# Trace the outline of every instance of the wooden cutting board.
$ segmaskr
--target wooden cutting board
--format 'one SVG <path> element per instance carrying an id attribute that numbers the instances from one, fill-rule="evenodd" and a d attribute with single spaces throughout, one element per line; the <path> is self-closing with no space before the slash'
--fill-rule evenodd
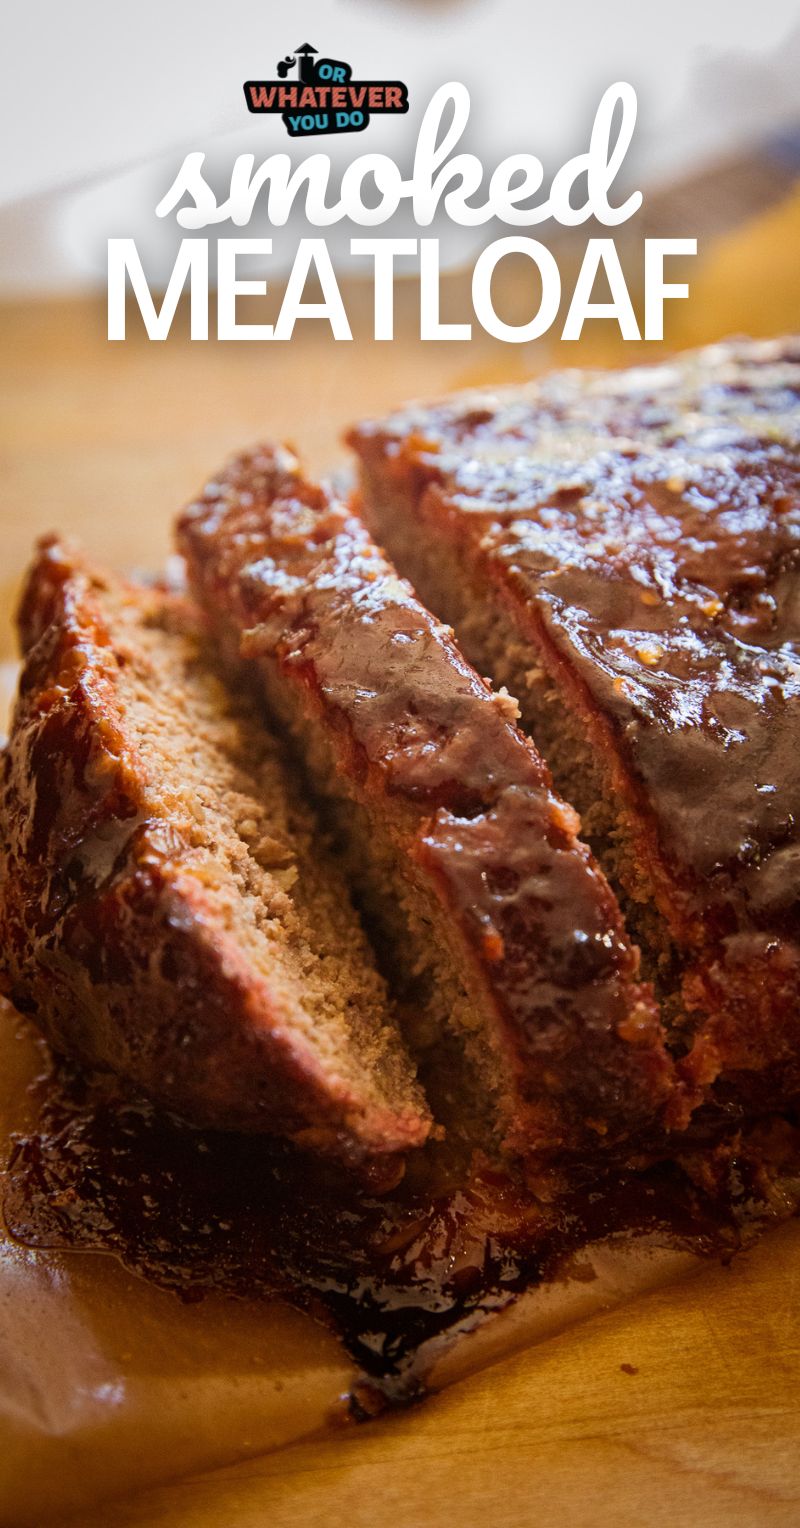
<path id="1" fill-rule="evenodd" d="M 274 1528 L 392 1525 L 396 1528 L 527 1528 L 798 1528 L 800 1509 L 800 1224 L 775 1233 L 727 1270 L 716 1269 L 589 1322 L 473 1378 L 405 1414 L 299 1443 L 241 1466 L 190 1479 L 79 1516 L 84 1528 Z M 171 516 L 227 452 L 265 434 L 291 440 L 317 471 L 343 462 L 339 433 L 351 418 L 383 411 L 404 398 L 521 376 L 546 366 L 593 362 L 631 363 L 639 347 L 617 345 L 606 332 L 584 346 L 421 345 L 413 336 L 413 292 L 398 297 L 398 339 L 390 347 L 357 337 L 350 345 L 299 334 L 290 345 L 192 345 L 177 335 L 161 346 L 133 338 L 124 345 L 107 345 L 103 305 L 91 299 L 3 306 L 0 381 L 3 393 L 0 594 L 0 660 L 12 652 L 9 603 L 35 533 L 54 527 L 76 534 L 99 556 L 122 568 L 156 568 L 167 554 Z M 696 279 L 700 299 L 684 310 L 676 303 L 668 343 L 698 343 L 740 329 L 763 335 L 800 327 L 800 196 L 711 247 Z M 355 291 L 348 297 L 364 328 L 371 296 Z M 457 307 L 464 290 L 455 277 L 445 298 Z"/>
<path id="2" fill-rule="evenodd" d="M 412 1412 L 295 1445 L 234 1468 L 183 1481 L 80 1517 L 81 1528 L 319 1528 L 579 1528 L 796 1528 L 800 1521 L 800 1224 L 795 1222 L 774 1233 L 726 1271 L 718 1268 L 576 1328 L 431 1398 Z"/>

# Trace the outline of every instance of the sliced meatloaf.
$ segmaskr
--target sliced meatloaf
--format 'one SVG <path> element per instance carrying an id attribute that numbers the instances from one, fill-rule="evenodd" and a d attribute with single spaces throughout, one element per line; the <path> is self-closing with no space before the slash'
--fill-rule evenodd
<path id="1" fill-rule="evenodd" d="M 276 1133 L 355 1164 L 375 1161 L 378 1175 L 397 1176 L 396 1155 L 425 1141 L 429 1113 L 389 1009 L 385 988 L 342 879 L 275 740 L 248 706 L 231 698 L 208 663 L 195 612 L 182 596 L 133 586 L 91 567 L 74 551 L 50 539 L 42 544 L 26 584 L 19 619 L 24 665 L 9 744 L 2 761 L 0 903 L 0 941 L 6 989 L 18 1008 L 33 1015 L 55 1047 L 96 1067 L 111 1069 L 161 1103 L 199 1125 Z"/>
<path id="2" fill-rule="evenodd" d="M 579 808 L 590 841 L 622 897 L 628 927 L 644 951 L 644 970 L 657 988 L 673 1054 L 695 1104 L 727 1109 L 772 1107 L 800 1089 L 800 339 L 726 343 L 658 366 L 607 374 L 568 373 L 492 393 L 467 393 L 360 426 L 349 436 L 361 461 L 363 494 L 368 520 L 437 614 L 453 624 L 471 660 L 512 689 L 561 789 Z"/>
<path id="3" fill-rule="evenodd" d="M 462 657 L 450 631 L 431 616 L 348 508 L 305 477 L 291 452 L 264 447 L 231 462 L 184 512 L 177 532 L 193 589 L 230 661 L 257 675 L 272 713 L 292 729 L 317 791 L 332 805 L 347 858 L 367 915 L 380 932 L 396 976 L 406 974 L 406 1003 L 417 1047 L 449 1030 L 459 1038 L 458 1110 L 475 1110 L 477 1140 L 531 1158 L 566 1152 L 589 1154 L 661 1124 L 666 1110 L 680 1108 L 650 989 L 639 980 L 638 953 L 626 936 L 617 902 L 594 858 L 579 840 L 576 813 L 552 792 L 548 769 L 515 724 L 516 707 L 506 694 L 494 693 Z"/>

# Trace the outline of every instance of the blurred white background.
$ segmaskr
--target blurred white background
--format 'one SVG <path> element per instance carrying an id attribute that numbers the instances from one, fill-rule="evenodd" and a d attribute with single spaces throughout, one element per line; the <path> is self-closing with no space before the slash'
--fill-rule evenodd
<path id="1" fill-rule="evenodd" d="M 629 79 L 639 91 L 639 122 L 627 178 L 645 191 L 797 124 L 800 114 L 800 7 L 797 0 L 673 0 L 666 6 L 634 0 L 552 4 L 531 0 L 304 0 L 303 5 L 236 0 L 142 0 L 123 8 L 101 0 L 28 0 L 7 19 L 0 99 L 4 148 L 0 178 L 0 291 L 55 291 L 104 285 L 107 237 L 135 236 L 151 273 L 175 246 L 174 229 L 157 223 L 153 210 L 188 150 L 204 149 L 222 177 L 237 153 L 250 150 L 260 159 L 290 146 L 281 120 L 248 116 L 241 87 L 247 77 L 273 77 L 278 58 L 304 41 L 351 63 L 356 78 L 400 77 L 408 83 L 411 107 L 407 119 L 373 118 L 367 134 L 328 138 L 318 145 L 342 166 L 358 152 L 383 150 L 408 163 L 422 112 L 435 88 L 448 79 L 462 79 L 471 89 L 473 107 L 469 144 L 489 169 L 505 154 L 525 150 L 539 154 L 551 172 L 569 154 L 583 149 L 600 94 L 613 79 Z M 462 256 L 462 230 L 445 253 L 452 261 Z"/>

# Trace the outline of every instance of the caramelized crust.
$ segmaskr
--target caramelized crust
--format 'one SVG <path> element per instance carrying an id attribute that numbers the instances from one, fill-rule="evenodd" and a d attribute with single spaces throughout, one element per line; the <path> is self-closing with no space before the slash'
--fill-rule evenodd
<path id="1" fill-rule="evenodd" d="M 33 1014 L 56 1048 L 119 1075 L 197 1125 L 277 1133 L 356 1165 L 375 1159 L 378 1177 L 397 1179 L 399 1154 L 425 1140 L 431 1120 L 400 1043 L 382 984 L 342 879 L 283 766 L 279 746 L 247 708 L 232 701 L 201 655 L 197 616 L 181 596 L 131 587 L 91 568 L 67 548 L 46 542 L 30 573 L 19 616 L 25 666 L 2 774 L 0 936 L 7 990 L 17 1008 Z"/>
<path id="2" fill-rule="evenodd" d="M 627 900 L 626 912 L 644 938 L 647 966 L 658 978 L 682 1072 L 700 1102 L 718 1079 L 756 1097 L 800 1089 L 800 948 L 798 944 L 798 867 L 800 863 L 800 580 L 800 340 L 720 345 L 665 365 L 614 374 L 568 373 L 493 394 L 469 393 L 359 427 L 349 437 L 360 456 L 368 516 L 434 608 L 456 624 L 471 657 L 512 686 L 563 790 L 584 812 Z"/>
<path id="3" fill-rule="evenodd" d="M 449 631 L 432 617 L 376 546 L 357 517 L 304 477 L 292 454 L 264 447 L 229 464 L 184 513 L 178 530 L 191 584 L 229 657 L 257 671 L 271 707 L 294 728 L 319 793 L 347 804 L 338 814 L 345 836 L 358 834 L 353 861 L 365 901 L 409 966 L 433 971 L 433 991 L 450 993 L 449 1014 L 494 1106 L 506 1148 L 519 1153 L 588 1152 L 657 1125 L 674 1094 L 651 991 L 638 978 L 638 953 L 626 937 L 617 903 L 598 865 L 578 839 L 576 814 L 553 794 L 547 768 L 514 724 L 514 703 L 492 691 L 463 658 Z"/>

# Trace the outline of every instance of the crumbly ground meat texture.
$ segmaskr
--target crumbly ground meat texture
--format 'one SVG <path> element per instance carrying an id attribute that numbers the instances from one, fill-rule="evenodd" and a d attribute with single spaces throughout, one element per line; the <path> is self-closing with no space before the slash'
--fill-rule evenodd
<path id="1" fill-rule="evenodd" d="M 800 1092 L 800 944 L 798 940 L 798 865 L 800 861 L 800 681 L 798 601 L 800 554 L 800 340 L 731 342 L 654 367 L 609 374 L 566 373 L 491 394 L 467 393 L 360 426 L 349 437 L 360 458 L 364 512 L 368 521 L 438 615 L 453 624 L 469 658 L 519 697 L 523 720 L 552 767 L 557 786 L 580 810 L 585 832 L 622 899 L 628 929 L 643 947 L 643 971 L 655 983 L 672 1053 L 696 1106 L 759 1110 Z"/>
<path id="2" fill-rule="evenodd" d="M 365 913 L 380 930 L 395 980 L 406 983 L 407 1032 L 418 1049 L 441 1044 L 449 1028 L 459 1047 L 455 1108 L 476 1110 L 476 1141 L 533 1160 L 565 1153 L 590 1154 L 662 1125 L 666 1112 L 681 1105 L 648 986 L 639 980 L 637 952 L 626 936 L 615 898 L 595 861 L 577 837 L 576 814 L 553 793 L 543 760 L 516 727 L 514 702 L 490 689 L 463 658 L 449 631 L 432 617 L 348 509 L 306 478 L 291 452 L 264 447 L 232 461 L 184 512 L 177 531 L 191 586 L 230 662 L 257 676 L 271 712 L 290 728 L 317 790 L 332 809 Z"/>
<path id="3" fill-rule="evenodd" d="M 51 539 L 41 546 L 24 591 L 19 622 L 25 664 L 2 775 L 3 864 L 0 885 L 0 927 L 7 991 L 18 1008 L 33 1014 L 57 1049 L 111 1070 L 196 1124 L 278 1134 L 354 1165 L 372 1163 L 376 1176 L 397 1177 L 399 1155 L 425 1141 L 431 1120 L 368 944 L 338 867 L 283 755 L 283 747 L 246 700 L 225 690 L 205 647 L 198 613 L 182 595 L 133 586 L 91 567 L 75 551 Z"/>

